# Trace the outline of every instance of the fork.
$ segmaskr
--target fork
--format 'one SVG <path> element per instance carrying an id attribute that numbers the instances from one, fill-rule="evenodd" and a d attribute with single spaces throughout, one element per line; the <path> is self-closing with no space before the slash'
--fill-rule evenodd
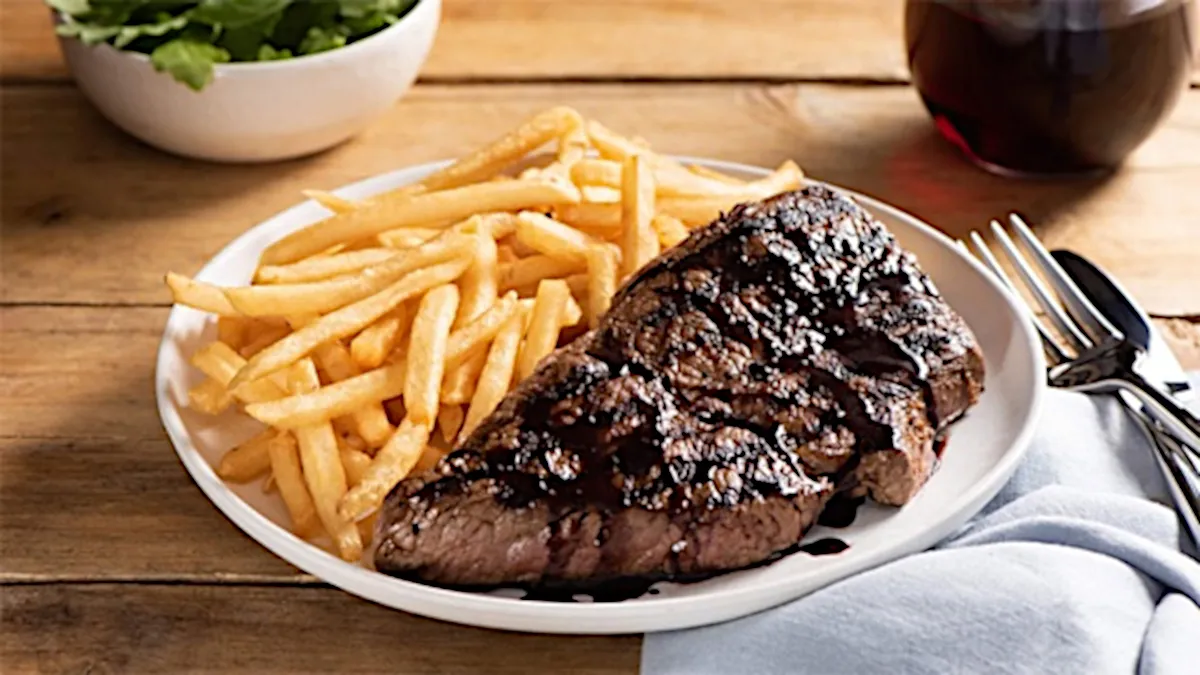
<path id="1" fill-rule="evenodd" d="M 1029 317 L 1040 336 L 1049 364 L 1047 379 L 1051 387 L 1087 393 L 1116 393 L 1152 437 L 1158 461 L 1179 513 L 1196 544 L 1200 547 L 1200 466 L 1181 446 L 1200 448 L 1200 421 L 1165 393 L 1143 378 L 1135 368 L 1143 353 L 1111 324 L 1082 293 L 1017 214 L 1010 214 L 1009 219 L 1013 231 L 1025 250 L 1020 250 L 1007 230 L 997 221 L 991 221 L 991 230 L 1002 252 L 1061 338 L 1061 344 L 1029 306 Z M 970 238 L 981 261 L 1019 298 L 1018 286 L 1001 265 L 979 232 L 971 232 Z M 1141 403 L 1149 418 L 1141 417 L 1134 401 Z M 1048 288 L 1041 276 L 1045 277 L 1053 289 Z"/>

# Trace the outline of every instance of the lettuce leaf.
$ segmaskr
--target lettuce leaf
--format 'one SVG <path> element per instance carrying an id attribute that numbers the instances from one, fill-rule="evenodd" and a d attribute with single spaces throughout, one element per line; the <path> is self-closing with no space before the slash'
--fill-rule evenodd
<path id="1" fill-rule="evenodd" d="M 177 38 L 158 46 L 150 55 L 151 62 L 156 70 L 169 73 L 177 80 L 185 84 L 195 91 L 199 91 L 211 81 L 213 74 L 213 66 L 217 63 L 224 63 L 230 60 L 230 53 L 222 48 L 212 44 L 187 38 Z"/>

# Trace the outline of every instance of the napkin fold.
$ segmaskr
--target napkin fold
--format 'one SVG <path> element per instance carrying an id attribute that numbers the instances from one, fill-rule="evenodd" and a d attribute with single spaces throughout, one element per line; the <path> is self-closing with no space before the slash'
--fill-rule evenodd
<path id="1" fill-rule="evenodd" d="M 723 624 L 684 631 L 646 635 L 641 669 L 645 675 L 890 673 L 895 674 L 1007 673 L 1193 675 L 1200 672 L 1200 564 L 1179 551 L 1192 549 L 1173 511 L 1146 437 L 1115 399 L 1053 391 L 1048 394 L 1037 433 L 1025 460 L 997 497 L 959 531 L 929 551 L 912 555 L 844 580 L 781 607 Z"/>

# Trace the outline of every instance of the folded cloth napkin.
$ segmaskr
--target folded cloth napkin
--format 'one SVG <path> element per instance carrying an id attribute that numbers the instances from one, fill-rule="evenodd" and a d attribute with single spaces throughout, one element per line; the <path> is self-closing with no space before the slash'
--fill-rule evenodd
<path id="1" fill-rule="evenodd" d="M 750 617 L 700 629 L 647 635 L 641 669 L 647 675 L 846 673 L 1050 673 L 1055 675 L 1121 673 L 1200 674 L 1200 564 L 1179 551 L 1193 550 L 1169 505 L 1166 489 L 1144 434 L 1112 398 L 1051 391 L 1047 397 L 1037 434 L 1025 460 L 1001 493 L 964 527 L 930 551 L 910 556 L 844 580 L 791 603 Z"/>

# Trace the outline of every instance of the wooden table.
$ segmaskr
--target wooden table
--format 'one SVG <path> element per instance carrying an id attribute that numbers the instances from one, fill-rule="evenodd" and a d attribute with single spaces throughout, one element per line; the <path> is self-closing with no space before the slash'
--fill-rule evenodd
<path id="1" fill-rule="evenodd" d="M 91 109 L 64 72 L 45 11 L 37 0 L 6 0 L 0 7 L 0 113 L 2 134 L 0 308 L 0 665 L 5 673 L 236 670 L 257 673 L 315 671 L 627 673 L 637 670 L 638 637 L 572 638 L 514 635 L 449 625 L 383 609 L 323 585 L 274 557 L 228 523 L 190 482 L 160 429 L 152 394 L 153 357 L 168 308 L 160 277 L 167 268 L 190 273 L 241 231 L 298 200 L 301 187 L 329 188 L 411 163 L 452 156 L 484 142 L 535 110 L 563 102 L 622 131 L 644 135 L 658 149 L 772 166 L 792 156 L 811 174 L 890 201 L 957 235 L 1015 207 L 1027 213 L 1052 244 L 1077 249 L 1115 271 L 1155 316 L 1190 367 L 1200 367 L 1200 89 L 1190 89 L 1172 118 L 1116 175 L 1100 180 L 1025 182 L 1000 179 L 971 168 L 935 134 L 915 94 L 905 82 L 899 2 L 872 0 L 760 0 L 756 2 L 649 0 L 447 0 L 442 31 L 420 85 L 381 122 L 353 142 L 313 158 L 263 166 L 221 166 L 177 159 L 143 146 L 114 129 Z"/>

